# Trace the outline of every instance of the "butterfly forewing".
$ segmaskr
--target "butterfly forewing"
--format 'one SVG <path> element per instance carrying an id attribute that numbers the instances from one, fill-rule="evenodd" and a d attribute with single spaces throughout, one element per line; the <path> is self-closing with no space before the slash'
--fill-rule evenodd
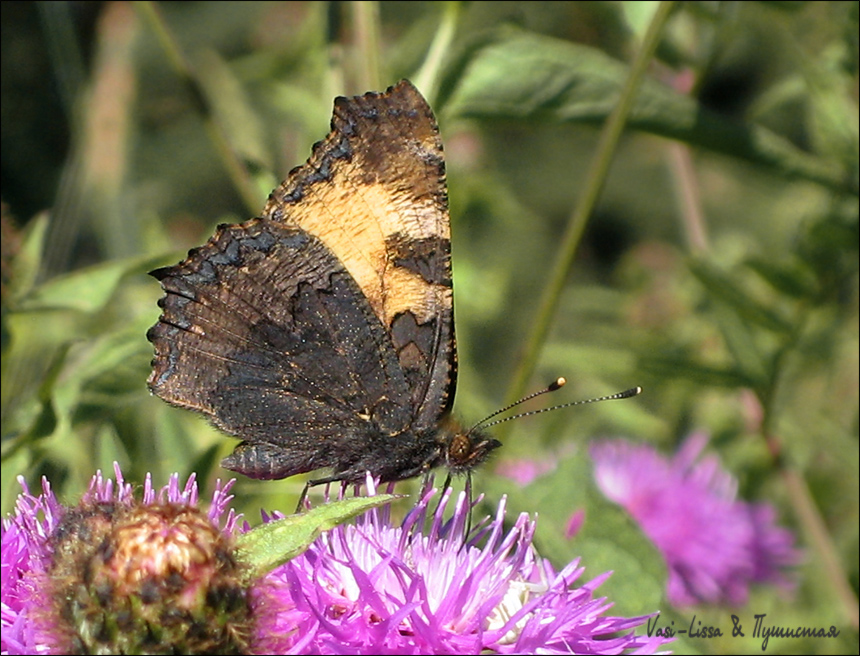
<path id="1" fill-rule="evenodd" d="M 308 163 L 292 171 L 282 185 L 271 194 L 263 216 L 299 226 L 320 238 L 351 273 L 376 314 L 391 335 L 402 366 L 410 381 L 416 422 L 430 427 L 453 402 L 456 360 L 452 308 L 449 220 L 442 141 L 430 107 L 410 82 L 402 81 L 384 93 L 336 99 L 331 133 L 315 147 Z"/>

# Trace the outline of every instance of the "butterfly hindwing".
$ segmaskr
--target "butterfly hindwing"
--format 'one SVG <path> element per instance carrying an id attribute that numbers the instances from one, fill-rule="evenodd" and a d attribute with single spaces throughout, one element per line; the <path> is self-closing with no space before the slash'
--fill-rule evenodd
<path id="1" fill-rule="evenodd" d="M 168 293 L 161 302 L 163 314 L 148 336 L 157 349 L 149 387 L 168 402 L 202 412 L 223 430 L 246 441 L 226 465 L 254 478 L 280 478 L 349 460 L 344 448 L 367 449 L 367 436 L 378 430 L 395 435 L 411 424 L 410 390 L 388 337 L 351 277 L 321 241 L 303 231 L 266 220 L 254 220 L 240 226 L 222 226 L 208 244 L 192 252 L 182 264 L 153 272 Z"/>

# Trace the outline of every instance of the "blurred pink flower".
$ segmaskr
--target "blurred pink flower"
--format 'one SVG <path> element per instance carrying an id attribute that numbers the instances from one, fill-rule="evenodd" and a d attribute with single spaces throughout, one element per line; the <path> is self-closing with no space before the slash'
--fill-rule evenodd
<path id="1" fill-rule="evenodd" d="M 770 505 L 749 503 L 736 499 L 737 480 L 722 468 L 717 456 L 705 456 L 695 462 L 709 439 L 703 434 L 692 434 L 684 443 L 673 458 L 665 458 L 652 447 L 621 440 L 606 441 L 593 444 L 590 451 L 594 464 L 596 482 L 606 497 L 624 507 L 663 554 L 669 568 L 668 597 L 673 604 L 681 606 L 703 602 L 739 605 L 747 601 L 750 584 L 771 583 L 784 586 L 791 585 L 785 571 L 799 562 L 800 553 L 794 546 L 794 536 L 790 531 L 775 525 L 775 511 Z"/>

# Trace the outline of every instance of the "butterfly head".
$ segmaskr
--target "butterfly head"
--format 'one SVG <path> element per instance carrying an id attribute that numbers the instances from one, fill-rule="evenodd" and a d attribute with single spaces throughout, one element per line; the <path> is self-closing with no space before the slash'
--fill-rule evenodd
<path id="1" fill-rule="evenodd" d="M 525 412 L 492 421 L 489 420 L 537 396 L 558 390 L 566 384 L 566 380 L 560 377 L 546 387 L 496 411 L 467 430 L 456 428 L 448 431 L 440 455 L 448 469 L 455 474 L 468 472 L 486 460 L 491 451 L 501 446 L 501 442 L 487 436 L 483 429 L 515 419 L 582 404 L 633 397 L 641 393 L 641 387 L 636 387 L 611 395 L 566 403 L 547 408 Z"/>
<path id="2" fill-rule="evenodd" d="M 485 461 L 493 450 L 501 446 L 501 442 L 488 436 L 480 430 L 473 429 L 468 431 L 453 431 L 446 442 L 444 454 L 445 464 L 449 471 L 454 474 L 465 473 L 475 468 Z"/>

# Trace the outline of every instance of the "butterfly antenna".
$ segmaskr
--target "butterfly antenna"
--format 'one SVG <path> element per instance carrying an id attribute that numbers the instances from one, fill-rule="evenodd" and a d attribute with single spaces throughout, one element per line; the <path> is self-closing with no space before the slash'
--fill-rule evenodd
<path id="1" fill-rule="evenodd" d="M 466 434 L 470 434 L 479 428 L 487 426 L 484 425 L 494 425 L 502 422 L 494 422 L 490 424 L 486 424 L 487 421 L 498 415 L 508 411 L 515 407 L 540 395 L 558 390 L 566 384 L 566 379 L 563 377 L 559 377 L 545 388 L 530 394 L 514 402 L 507 406 L 497 410 L 475 424 L 468 430 Z"/>
<path id="2" fill-rule="evenodd" d="M 638 395 L 642 392 L 642 388 L 638 386 L 617 393 L 605 396 L 583 400 L 566 403 L 550 407 L 522 413 L 503 418 L 486 424 L 486 419 L 476 427 L 486 428 L 500 424 L 514 419 L 543 413 L 573 406 L 594 403 L 604 401 L 630 398 Z M 497 415 L 499 412 L 491 414 L 487 419 Z M 548 388 L 543 391 L 553 391 Z M 514 406 L 523 401 L 518 401 Z M 525 398 L 531 398 L 537 394 Z"/>

